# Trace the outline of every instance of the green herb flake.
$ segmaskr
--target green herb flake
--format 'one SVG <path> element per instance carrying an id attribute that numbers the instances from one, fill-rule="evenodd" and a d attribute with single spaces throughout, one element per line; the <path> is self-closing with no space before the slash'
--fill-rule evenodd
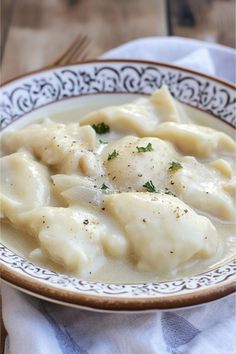
<path id="1" fill-rule="evenodd" d="M 92 125 L 92 127 L 96 132 L 98 134 L 102 134 L 109 133 L 110 131 L 110 127 L 103 122 L 99 123 L 97 125 L 95 124 Z"/>
<path id="2" fill-rule="evenodd" d="M 136 146 L 136 148 L 138 151 L 138 153 L 146 152 L 150 152 L 153 151 L 153 148 L 151 143 L 147 143 L 149 144 L 145 147 L 142 147 Z"/>
<path id="3" fill-rule="evenodd" d="M 108 160 L 107 158 L 108 161 L 113 159 L 117 157 L 118 155 L 119 157 L 119 151 L 118 153 L 115 149 L 111 154 L 108 155 Z"/>
<path id="4" fill-rule="evenodd" d="M 170 165 L 169 170 L 174 171 L 178 171 L 178 170 L 183 168 L 183 167 L 179 162 L 175 162 L 173 161 L 169 163 L 171 164 Z"/>
<path id="5" fill-rule="evenodd" d="M 147 191 L 151 193 L 157 193 L 156 187 L 154 186 L 152 181 L 151 180 L 147 182 L 143 185 L 144 189 L 145 187 Z"/>
<path id="6" fill-rule="evenodd" d="M 107 190 L 109 187 L 105 184 L 103 183 L 101 187 L 101 190 Z"/>
<path id="7" fill-rule="evenodd" d="M 100 139 L 99 138 L 99 143 L 102 144 L 108 144 L 108 142 L 104 141 Z"/>

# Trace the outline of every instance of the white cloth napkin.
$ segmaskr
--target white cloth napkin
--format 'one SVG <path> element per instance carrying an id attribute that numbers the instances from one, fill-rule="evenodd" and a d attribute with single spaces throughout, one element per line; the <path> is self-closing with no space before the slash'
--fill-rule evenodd
<path id="1" fill-rule="evenodd" d="M 5 348 L 5 354 L 137 354 L 203 354 L 230 354 L 234 353 L 236 342 L 235 297 L 231 296 L 217 301 L 190 309 L 171 311 L 156 311 L 151 313 L 135 314 L 119 314 L 97 313 L 65 307 L 40 300 L 24 294 L 3 283 L 2 288 L 3 320 L 8 333 Z M 234 50 L 225 47 L 191 40 L 173 37 L 169 38 L 150 38 L 133 41 L 108 52 L 103 58 L 128 58 L 145 59 L 169 62 L 221 77 L 231 81 L 235 80 L 235 63 L 236 55 Z"/>
<path id="2" fill-rule="evenodd" d="M 127 43 L 108 52 L 100 57 L 107 58 L 145 59 L 162 62 L 173 63 L 176 65 L 182 66 L 208 74 L 217 76 L 225 80 L 235 82 L 236 72 L 236 53 L 234 49 L 222 45 L 204 42 L 198 40 L 176 37 L 149 37 L 151 38 L 138 39 Z"/>

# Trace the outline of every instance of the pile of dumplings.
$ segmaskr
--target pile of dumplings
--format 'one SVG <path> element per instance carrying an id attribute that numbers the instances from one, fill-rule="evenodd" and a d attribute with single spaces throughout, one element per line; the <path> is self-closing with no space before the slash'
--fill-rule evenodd
<path id="1" fill-rule="evenodd" d="M 192 124 L 191 119 L 183 113 L 165 86 L 148 96 L 124 105 L 107 107 L 89 114 L 76 123 L 62 124 L 49 119 L 28 126 L 20 130 L 5 132 L 2 137 L 2 146 L 5 155 L 1 159 L 1 219 L 37 240 L 38 247 L 28 256 L 32 259 L 48 259 L 62 266 L 65 272 L 72 272 L 88 279 L 112 259 L 127 262 L 141 272 L 151 272 L 161 276 L 174 272 L 189 262 L 213 258 L 223 237 L 214 225 L 214 220 L 219 220 L 222 224 L 234 222 L 235 194 L 235 178 L 233 170 L 233 162 L 236 150 L 236 143 L 226 134 L 204 126 Z"/>

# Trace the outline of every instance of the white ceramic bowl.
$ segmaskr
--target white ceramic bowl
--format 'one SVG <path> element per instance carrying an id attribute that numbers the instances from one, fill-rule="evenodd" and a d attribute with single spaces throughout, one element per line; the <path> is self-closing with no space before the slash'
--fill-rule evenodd
<path id="1" fill-rule="evenodd" d="M 121 100 L 129 94 L 149 94 L 164 84 L 168 86 L 173 96 L 182 102 L 214 115 L 216 120 L 222 120 L 235 128 L 235 88 L 231 84 L 199 73 L 173 66 L 152 62 L 119 60 L 89 62 L 70 66 L 53 68 L 28 74 L 5 84 L 2 90 L 0 106 L 2 129 L 21 126 L 32 121 L 42 112 L 52 111 L 53 107 L 73 106 L 90 102 L 97 94 L 101 106 L 104 95 L 119 94 Z M 132 311 L 137 310 L 166 309 L 190 306 L 217 299 L 232 293 L 235 289 L 234 281 L 236 262 L 231 260 L 222 265 L 203 273 L 170 281 L 140 284 L 109 284 L 85 281 L 77 277 L 64 275 L 35 265 L 16 253 L 5 245 L 1 243 L 2 278 L 7 282 L 33 295 L 49 300 L 74 306 L 100 310 Z"/>

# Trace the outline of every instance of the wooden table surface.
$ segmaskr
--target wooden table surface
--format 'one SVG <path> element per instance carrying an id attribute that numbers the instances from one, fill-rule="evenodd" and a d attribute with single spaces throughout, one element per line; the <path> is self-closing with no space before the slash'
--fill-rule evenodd
<path id="1" fill-rule="evenodd" d="M 16 76 L 41 67 L 49 63 L 58 56 L 79 33 L 84 33 L 90 38 L 91 42 L 90 50 L 88 59 L 92 59 L 106 51 L 127 41 L 140 37 L 174 35 L 190 37 L 221 43 L 230 46 L 235 47 L 235 16 L 234 12 L 235 0 L 118 0 L 2 0 L 1 13 L 2 40 L 1 45 L 1 81 L 3 82 Z"/>
<path id="2" fill-rule="evenodd" d="M 235 47 L 235 0 L 2 0 L 1 11 L 1 83 L 16 76 L 46 65 L 55 59 L 79 33 L 86 34 L 91 41 L 89 55 L 87 59 L 91 59 L 116 46 L 133 39 L 141 37 L 175 35 L 195 38 L 208 41 L 221 43 L 228 46 Z M 2 338 L 1 351 L 3 354 L 3 344 L 5 336 L 5 332 L 2 325 Z"/>

